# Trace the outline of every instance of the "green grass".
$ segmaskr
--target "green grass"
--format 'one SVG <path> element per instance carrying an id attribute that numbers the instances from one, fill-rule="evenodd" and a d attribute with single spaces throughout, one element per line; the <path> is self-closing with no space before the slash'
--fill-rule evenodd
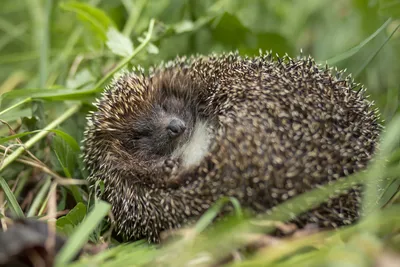
<path id="1" fill-rule="evenodd" d="M 56 258 L 57 266 L 182 266 L 190 264 L 194 266 L 372 266 L 385 260 L 394 262 L 400 258 L 400 148 L 400 111 L 399 107 L 400 89 L 400 0 L 290 0 L 250 1 L 228 0 L 211 1 L 173 0 L 148 1 L 142 0 L 93 0 L 89 1 L 29 0 L 3 0 L 0 12 L 0 138 L 0 199 L 1 223 L 8 221 L 9 213 L 18 217 L 54 217 L 51 204 L 54 187 L 57 191 L 56 211 L 68 214 L 56 220 L 57 230 L 71 238 Z M 294 57 L 301 53 L 313 56 L 319 62 L 328 63 L 353 74 L 357 81 L 365 85 L 368 93 L 381 113 L 386 129 L 382 139 L 380 152 L 365 172 L 354 174 L 347 179 L 291 199 L 260 218 L 249 218 L 234 199 L 223 199 L 213 207 L 192 227 L 183 229 L 168 243 L 162 246 L 150 245 L 143 241 L 126 244 L 120 244 L 112 238 L 106 216 L 110 207 L 104 202 L 91 203 L 92 196 L 85 183 L 86 171 L 79 156 L 87 112 L 93 109 L 92 103 L 117 71 L 139 65 L 146 68 L 179 55 L 237 50 L 242 54 L 257 55 L 260 48 L 282 55 L 286 53 Z M 311 208 L 333 194 L 344 190 L 357 182 L 369 184 L 364 195 L 364 216 L 360 223 L 339 230 L 305 234 L 296 238 L 278 239 L 263 235 L 294 216 Z M 236 213 L 225 221 L 209 226 L 218 211 L 226 202 L 232 202 Z M 86 253 L 76 262 L 69 262 L 83 246 L 86 251 L 98 251 L 92 255 Z M 29 194 L 35 195 L 31 200 L 24 198 Z M 102 244 L 107 244 L 108 248 L 101 251 Z M 256 244 L 265 244 L 256 248 Z"/>

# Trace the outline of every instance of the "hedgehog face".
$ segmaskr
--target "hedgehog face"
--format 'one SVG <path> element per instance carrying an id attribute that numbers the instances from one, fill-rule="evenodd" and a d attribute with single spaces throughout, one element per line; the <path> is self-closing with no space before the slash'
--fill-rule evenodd
<path id="1" fill-rule="evenodd" d="M 189 138 L 194 126 L 195 119 L 195 115 L 192 109 L 185 100 L 174 96 L 168 96 L 163 99 L 156 101 L 152 104 L 150 109 L 140 116 L 137 117 L 132 123 L 128 137 L 128 142 L 134 153 L 136 152 L 140 153 L 140 156 L 146 158 L 154 158 L 154 156 L 167 156 L 172 154 L 174 150 L 183 145 Z"/>

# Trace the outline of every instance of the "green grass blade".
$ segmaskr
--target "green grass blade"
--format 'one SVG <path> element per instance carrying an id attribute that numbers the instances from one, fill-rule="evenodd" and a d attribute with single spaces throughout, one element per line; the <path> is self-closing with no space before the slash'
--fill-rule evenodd
<path id="1" fill-rule="evenodd" d="M 326 60 L 329 65 L 334 65 L 341 61 L 342 61 L 349 58 L 355 54 L 366 45 L 371 41 L 387 27 L 392 20 L 391 18 L 387 19 L 384 24 L 380 27 L 372 34 L 358 45 L 347 51 L 339 55 L 334 57 L 327 60 Z"/>
<path id="2" fill-rule="evenodd" d="M 15 90 L 5 93 L 0 96 L 0 100 L 5 99 L 11 99 L 16 98 L 29 97 L 33 99 L 40 99 L 52 101 L 76 100 L 82 100 L 86 97 L 93 97 L 98 90 L 94 89 L 77 90 L 75 89 L 39 89 L 33 88 L 35 89 L 27 89 Z"/>
<path id="3" fill-rule="evenodd" d="M 127 64 L 143 49 L 148 45 L 151 39 L 153 32 L 155 21 L 154 19 L 151 19 L 149 25 L 149 26 L 146 37 L 145 38 L 141 44 L 135 49 L 131 55 L 132 56 L 127 57 L 120 62 L 117 66 L 98 82 L 95 86 L 95 88 L 101 88 L 113 75 Z"/>
<path id="4" fill-rule="evenodd" d="M 149 1 L 143 0 L 139 0 L 141 1 L 136 1 L 134 2 L 132 10 L 128 10 L 129 12 L 129 16 L 125 25 L 122 32 L 125 36 L 129 36 L 131 34 L 135 27 L 136 23 L 137 23 L 144 8 L 148 2 Z"/>
<path id="5" fill-rule="evenodd" d="M 371 54 L 361 67 L 356 71 L 354 73 L 354 77 L 358 77 L 361 73 L 367 66 L 377 55 L 388 42 L 393 36 L 400 27 L 400 23 L 385 40 L 377 50 L 372 54 Z"/>
<path id="6" fill-rule="evenodd" d="M 237 216 L 241 217 L 242 216 L 242 212 L 239 201 L 235 198 L 231 197 L 224 197 L 220 199 L 219 199 L 212 207 L 205 212 L 197 222 L 195 226 L 196 233 L 200 233 L 206 229 L 208 225 L 210 225 L 220 212 L 225 205 L 230 202 L 231 202 L 234 207 Z"/>
<path id="7" fill-rule="evenodd" d="M 32 99 L 33 98 L 29 97 L 15 104 L 8 108 L 7 108 L 0 112 L 0 116 L 19 106 L 32 101 Z M 1 97 L 0 99 L 1 101 Z"/>
<path id="8" fill-rule="evenodd" d="M 23 218 L 25 217 L 23 212 L 15 197 L 4 178 L 0 176 L 0 185 L 2 188 L 6 196 L 6 197 L 10 204 L 15 215 L 19 218 Z"/>
<path id="9" fill-rule="evenodd" d="M 51 185 L 51 178 L 49 177 L 47 177 L 45 182 L 40 189 L 38 193 L 33 201 L 31 206 L 28 211 L 27 216 L 28 217 L 36 216 L 35 215 L 35 213 L 38 209 L 40 205 L 45 198 L 46 194 L 48 191 Z"/>
<path id="10" fill-rule="evenodd" d="M 94 208 L 79 226 L 72 236 L 68 240 L 57 256 L 56 261 L 56 266 L 63 266 L 74 258 L 82 247 L 87 241 L 89 238 L 89 236 L 94 230 L 97 226 L 107 214 L 110 208 L 109 204 L 100 200 L 94 207 Z"/>
<path id="11" fill-rule="evenodd" d="M 379 207 L 379 198 L 382 194 L 379 193 L 379 189 L 387 187 L 388 183 L 391 183 L 394 179 L 398 178 L 398 175 L 390 180 L 389 181 L 381 179 L 387 174 L 385 173 L 389 170 L 385 166 L 387 161 L 394 149 L 398 147 L 400 142 L 400 115 L 397 115 L 391 122 L 387 127 L 387 131 L 383 134 L 379 153 L 376 158 L 367 174 L 367 184 L 364 195 L 363 208 L 365 215 L 367 215 L 371 213 Z"/>

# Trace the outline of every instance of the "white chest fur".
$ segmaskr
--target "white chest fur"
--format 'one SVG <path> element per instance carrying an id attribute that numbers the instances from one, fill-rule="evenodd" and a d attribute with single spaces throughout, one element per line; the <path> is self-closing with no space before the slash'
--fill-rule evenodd
<path id="1" fill-rule="evenodd" d="M 182 158 L 182 163 L 184 167 L 189 167 L 198 164 L 208 152 L 211 137 L 208 128 L 208 123 L 203 120 L 197 120 L 190 139 L 181 147 L 174 151 L 173 156 Z"/>

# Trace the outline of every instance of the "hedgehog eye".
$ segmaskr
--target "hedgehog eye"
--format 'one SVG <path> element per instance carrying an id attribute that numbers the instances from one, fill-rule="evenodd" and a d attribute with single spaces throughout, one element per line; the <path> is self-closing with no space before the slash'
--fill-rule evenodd
<path id="1" fill-rule="evenodd" d="M 140 136 L 139 136 L 135 135 L 130 138 L 135 141 L 142 139 L 141 138 Z"/>
<path id="2" fill-rule="evenodd" d="M 139 132 L 138 131 L 138 136 L 141 137 L 147 137 L 151 136 L 151 131 L 148 129 L 144 129 L 146 130 L 143 130 Z"/>
<path id="3" fill-rule="evenodd" d="M 138 129 L 133 131 L 131 135 L 131 139 L 134 140 L 139 140 L 143 138 L 145 138 L 151 136 L 151 132 L 152 133 L 150 129 L 146 128 L 144 129 Z"/>
<path id="4" fill-rule="evenodd" d="M 161 106 L 161 109 L 165 112 L 167 112 L 168 111 L 168 107 L 167 103 L 164 102 Z"/>

